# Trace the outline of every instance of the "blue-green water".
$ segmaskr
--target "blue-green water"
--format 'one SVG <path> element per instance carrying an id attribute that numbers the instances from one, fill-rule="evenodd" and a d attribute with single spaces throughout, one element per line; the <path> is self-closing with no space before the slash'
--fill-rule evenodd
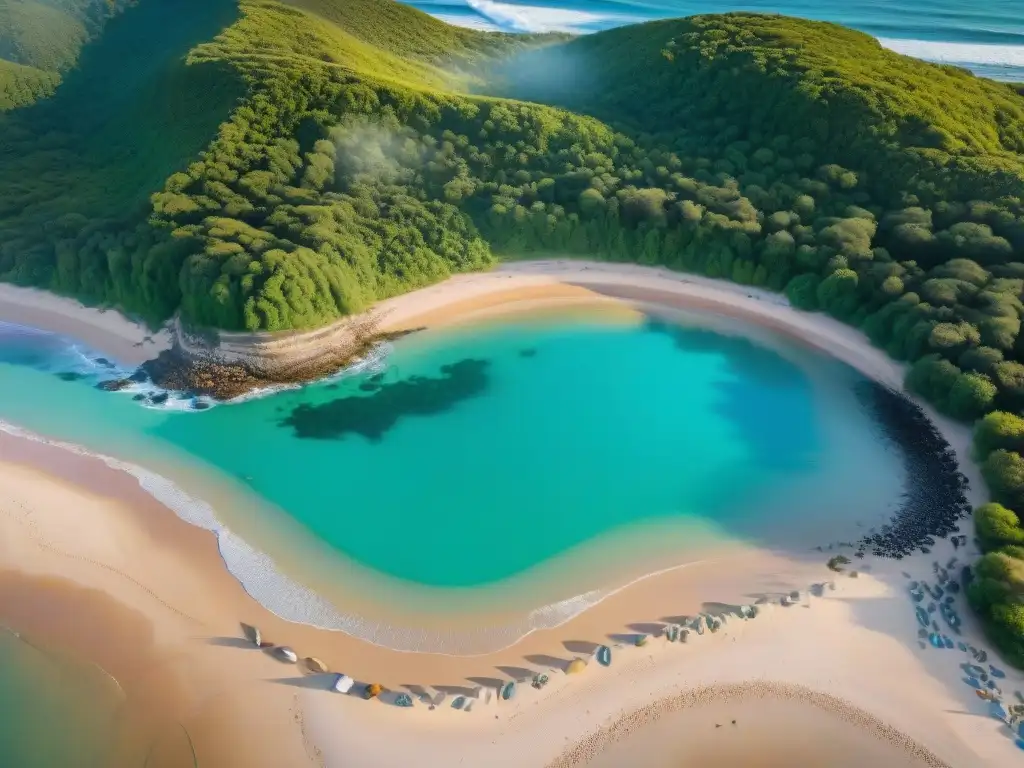
<path id="1" fill-rule="evenodd" d="M 95 667 L 60 656 L 6 630 L 0 632 L 0 726 L 0 765 L 12 768 L 103 768 L 114 744 L 115 725 L 120 700 L 110 689 L 111 682 Z"/>
<path id="2" fill-rule="evenodd" d="M 785 356 L 750 341 L 702 328 L 651 322 L 635 325 L 567 320 L 494 324 L 413 335 L 395 343 L 382 369 L 200 412 L 142 407 L 127 394 L 98 391 L 94 374 L 70 376 L 88 356 L 58 337 L 9 332 L 0 335 L 0 419 L 171 475 L 188 488 L 190 472 L 227 477 L 270 504 L 226 503 L 214 511 L 235 533 L 269 552 L 283 572 L 321 588 L 333 581 L 322 565 L 333 561 L 355 568 L 364 580 L 457 605 L 482 588 L 530 582 L 539 594 L 522 596 L 526 608 L 569 595 L 536 586 L 570 559 L 592 567 L 599 552 L 602 565 L 574 583 L 596 588 L 696 557 L 709 542 L 741 541 L 798 551 L 856 534 L 857 525 L 879 521 L 894 507 L 903 482 L 901 463 L 853 396 L 857 375 L 838 363 L 777 339 Z M 296 551 L 305 543 L 316 549 L 318 579 Z M 245 565 L 233 569 L 245 580 Z"/>

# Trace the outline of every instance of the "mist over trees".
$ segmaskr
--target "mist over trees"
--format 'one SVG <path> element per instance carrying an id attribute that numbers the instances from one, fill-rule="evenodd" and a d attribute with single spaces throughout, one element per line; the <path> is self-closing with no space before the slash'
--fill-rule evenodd
<path id="1" fill-rule="evenodd" d="M 65 23 L 52 45 L 36 44 L 21 23 L 16 54 L 0 23 L 0 109 L 20 107 L 0 116 L 0 278 L 122 308 L 155 324 L 177 312 L 187 324 L 228 329 L 273 330 L 316 327 L 385 298 L 511 257 L 556 253 L 661 266 L 783 292 L 796 308 L 827 313 L 862 330 L 892 357 L 911 363 L 908 386 L 955 419 L 978 420 L 978 449 L 996 504 L 978 509 L 979 536 L 990 550 L 969 595 L 1004 650 L 1024 641 L 1015 516 L 1024 511 L 1024 462 L 1016 421 L 1024 408 L 1024 340 L 1020 335 L 1024 278 L 1024 97 L 1012 87 L 894 54 L 866 35 L 824 23 L 749 14 L 706 16 L 622 28 L 577 39 L 500 35 L 453 28 L 391 0 L 142 0 L 116 4 L 81 36 Z M 22 9 L 91 7 L 86 0 L 18 0 Z"/>

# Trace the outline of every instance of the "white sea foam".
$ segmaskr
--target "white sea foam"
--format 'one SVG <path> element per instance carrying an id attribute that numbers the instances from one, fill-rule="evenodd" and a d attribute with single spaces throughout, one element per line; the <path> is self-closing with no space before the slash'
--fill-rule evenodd
<path id="1" fill-rule="evenodd" d="M 683 564 L 645 575 L 614 589 L 594 590 L 534 609 L 519 621 L 448 632 L 393 626 L 356 614 L 342 612 L 316 592 L 283 574 L 270 556 L 256 549 L 221 523 L 209 503 L 189 494 L 166 477 L 139 466 L 73 444 L 44 437 L 10 423 L 0 421 L 0 431 L 101 461 L 112 469 L 128 473 L 137 480 L 141 488 L 187 523 L 211 532 L 217 537 L 220 555 L 228 570 L 251 597 L 282 619 L 344 633 L 379 646 L 397 651 L 459 656 L 480 655 L 503 650 L 537 630 L 556 628 L 625 588 L 645 579 L 695 564 Z"/>
<path id="2" fill-rule="evenodd" d="M 930 61 L 966 65 L 972 64 L 1008 67 L 1024 67 L 1024 46 L 931 41 L 908 39 L 879 38 L 879 42 L 884 46 L 899 53 Z"/>
<path id="3" fill-rule="evenodd" d="M 469 15 L 447 14 L 440 13 L 433 16 L 438 19 L 450 25 L 483 31 L 502 31 L 501 26 L 479 15 Z"/>
<path id="4" fill-rule="evenodd" d="M 194 396 L 162 388 L 150 381 L 136 381 L 112 393 L 131 397 L 137 401 L 139 406 L 150 409 L 197 413 L 216 406 L 237 404 L 274 395 L 285 391 L 301 389 L 305 384 L 285 384 L 258 388 L 223 402 L 207 396 Z M 67 343 L 66 357 L 58 360 L 53 364 L 55 370 L 103 380 L 130 379 L 138 369 L 129 369 L 96 355 L 93 351 L 70 340 L 59 337 Z M 386 369 L 388 358 L 394 347 L 389 342 L 382 342 L 373 346 L 365 356 L 333 374 L 312 383 L 322 383 L 335 381 L 358 374 L 378 373 Z M 29 327 L 12 324 L 0 323 L 0 331 L 28 335 L 57 335 Z"/>
<path id="5" fill-rule="evenodd" d="M 527 33 L 550 32 L 586 33 L 630 23 L 645 22 L 652 17 L 639 15 L 607 14 L 539 6 L 504 3 L 493 0 L 466 0 L 467 4 L 478 16 L 438 14 L 438 17 L 450 24 L 481 29 L 499 29 L 504 31 Z M 1024 46 L 893 38 L 878 38 L 882 45 L 897 52 L 932 62 L 949 63 L 967 67 L 992 67 L 1024 70 Z"/>
<path id="6" fill-rule="evenodd" d="M 563 32 L 576 33 L 589 31 L 596 27 L 612 26 L 637 19 L 630 17 L 571 10 L 541 6 L 523 5 L 496 2 L 495 0 L 467 0 L 467 5 L 479 15 L 504 31 L 527 33 L 548 32 Z M 450 21 L 468 27 L 472 21 L 463 17 L 455 17 Z"/>

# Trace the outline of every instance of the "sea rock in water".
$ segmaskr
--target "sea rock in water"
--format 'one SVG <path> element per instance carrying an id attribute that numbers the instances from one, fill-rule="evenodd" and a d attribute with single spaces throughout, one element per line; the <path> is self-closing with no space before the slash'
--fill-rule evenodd
<path id="1" fill-rule="evenodd" d="M 135 382 L 127 378 L 120 379 L 116 379 L 99 382 L 96 386 L 97 389 L 112 392 L 116 392 L 131 387 Z"/>

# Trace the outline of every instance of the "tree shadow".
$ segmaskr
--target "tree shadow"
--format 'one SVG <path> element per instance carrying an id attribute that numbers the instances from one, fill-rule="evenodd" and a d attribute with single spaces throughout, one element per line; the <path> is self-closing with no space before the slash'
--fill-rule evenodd
<path id="1" fill-rule="evenodd" d="M 563 672 L 568 668 L 569 660 L 564 659 L 546 654 L 535 654 L 524 657 L 529 663 L 553 669 L 556 669 Z"/>

